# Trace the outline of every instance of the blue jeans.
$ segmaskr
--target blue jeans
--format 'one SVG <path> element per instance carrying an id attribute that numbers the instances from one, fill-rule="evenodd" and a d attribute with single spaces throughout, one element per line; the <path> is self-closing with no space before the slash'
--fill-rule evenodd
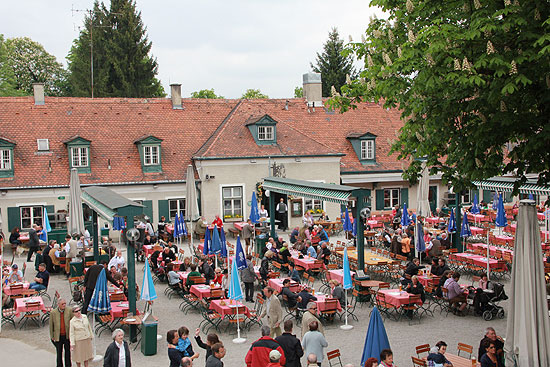
<path id="1" fill-rule="evenodd" d="M 29 287 L 31 289 L 37 290 L 38 291 L 45 290 L 46 288 L 43 284 L 37 283 L 31 283 Z"/>

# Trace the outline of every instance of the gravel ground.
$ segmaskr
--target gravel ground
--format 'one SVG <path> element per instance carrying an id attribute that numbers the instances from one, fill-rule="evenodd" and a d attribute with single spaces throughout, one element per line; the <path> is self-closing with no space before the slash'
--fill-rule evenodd
<path id="1" fill-rule="evenodd" d="M 473 345 L 476 350 L 487 326 L 495 327 L 498 335 L 505 335 L 506 319 L 498 319 L 487 322 L 481 318 L 470 315 L 466 317 L 457 317 L 450 313 L 447 317 L 436 312 L 434 317 L 428 316 L 423 317 L 420 324 L 409 325 L 407 320 L 395 321 L 386 319 L 385 326 L 394 354 L 394 360 L 398 366 L 411 366 L 411 356 L 415 354 L 415 346 L 426 343 L 433 345 L 440 340 L 446 341 L 449 346 L 447 352 L 456 354 L 457 343 L 461 342 Z M 3 362 L 20 362 L 23 354 L 27 360 L 31 355 L 34 367 L 50 366 L 54 363 L 54 349 L 49 339 L 49 330 L 47 326 L 38 328 L 34 326 L 29 326 L 22 330 L 14 330 L 11 325 L 4 325 L 0 339 L 0 358 Z M 179 310 L 180 300 L 174 298 L 170 300 L 164 296 L 165 284 L 157 284 L 156 289 L 159 298 L 154 302 L 154 313 L 159 319 L 158 333 L 163 339 L 157 342 L 157 355 L 145 357 L 139 349 L 132 351 L 133 366 L 165 366 L 169 364 L 166 350 L 167 346 L 165 339 L 167 331 L 185 325 L 191 330 L 195 329 L 203 318 L 196 311 L 185 315 Z M 342 324 L 338 321 L 326 327 L 326 335 L 329 345 L 327 350 L 340 349 L 343 363 L 351 363 L 358 367 L 361 357 L 371 308 L 367 306 L 362 307 L 358 306 L 356 312 L 360 322 L 351 321 L 354 328 L 350 331 L 343 331 L 338 327 Z M 251 343 L 260 337 L 260 329 L 256 326 L 249 332 L 241 333 L 248 340 L 243 344 L 233 344 L 232 339 L 236 337 L 234 330 L 220 335 L 222 341 L 226 347 L 227 354 L 223 361 L 226 366 L 245 366 L 244 359 Z M 48 291 L 52 296 L 56 289 L 64 297 L 69 297 L 69 284 L 63 275 L 52 275 Z M 105 331 L 97 340 L 97 352 L 102 355 L 111 340 Z M 204 366 L 204 351 L 193 342 L 194 349 L 202 354 L 194 365 Z M 136 273 L 139 284 L 141 284 L 144 264 L 138 262 Z M 26 280 L 32 280 L 35 274 L 34 268 L 30 266 L 25 276 Z M 22 265 L 24 257 L 16 258 L 16 263 Z M 138 301 L 138 309 L 144 309 L 143 301 Z M 463 277 L 460 282 L 468 283 L 471 278 Z M 508 301 L 500 303 L 507 310 Z M 323 365 L 329 366 L 326 360 Z M 188 251 L 186 243 L 183 247 Z"/>

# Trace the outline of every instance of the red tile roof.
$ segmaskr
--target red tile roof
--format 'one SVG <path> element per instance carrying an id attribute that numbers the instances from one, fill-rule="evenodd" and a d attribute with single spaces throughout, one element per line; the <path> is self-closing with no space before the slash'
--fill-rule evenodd
<path id="1" fill-rule="evenodd" d="M 170 99 L 78 98 L 66 98 L 46 97 L 44 106 L 36 106 L 32 97 L 1 97 L 0 102 L 0 137 L 14 142 L 14 178 L 0 178 L 0 187 L 28 187 L 67 186 L 69 182 L 68 150 L 64 142 L 78 136 L 91 141 L 91 174 L 80 174 L 82 184 L 104 184 L 147 183 L 185 180 L 186 166 L 192 163 L 192 157 L 199 159 L 279 155 L 299 156 L 345 154 L 341 159 L 341 172 L 401 170 L 403 164 L 394 156 L 388 156 L 390 145 L 402 125 L 398 111 L 385 109 L 377 103 L 364 103 L 355 110 L 340 114 L 322 108 L 308 109 L 304 99 L 228 100 L 183 99 L 183 110 L 173 110 Z M 162 173 L 143 173 L 137 148 L 133 142 L 149 134 L 162 140 Z M 250 118 L 266 115 L 277 121 L 277 146 L 257 146 L 246 124 Z M 364 166 L 360 163 L 347 137 L 353 134 L 361 135 L 368 132 L 376 136 L 376 164 Z M 50 152 L 37 152 L 37 139 L 49 139 Z"/>

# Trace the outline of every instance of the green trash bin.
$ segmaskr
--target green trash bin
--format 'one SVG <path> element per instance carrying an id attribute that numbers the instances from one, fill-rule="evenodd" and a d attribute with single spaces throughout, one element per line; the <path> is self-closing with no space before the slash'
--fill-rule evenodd
<path id="1" fill-rule="evenodd" d="M 83 275 L 83 268 L 84 270 L 83 262 L 71 262 L 70 265 L 70 278 L 79 277 Z"/>
<path id="2" fill-rule="evenodd" d="M 257 236 L 255 242 L 256 249 L 256 253 L 259 254 L 263 255 L 262 252 L 262 251 L 265 247 L 268 237 L 266 234 L 261 234 Z"/>
<path id="3" fill-rule="evenodd" d="M 155 355 L 157 352 L 157 337 L 158 321 L 147 321 L 142 323 L 142 327 L 141 352 L 146 356 Z"/>

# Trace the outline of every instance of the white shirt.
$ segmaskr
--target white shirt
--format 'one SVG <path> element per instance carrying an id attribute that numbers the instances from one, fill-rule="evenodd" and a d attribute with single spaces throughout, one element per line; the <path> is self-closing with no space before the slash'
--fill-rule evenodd
<path id="1" fill-rule="evenodd" d="M 146 231 L 150 236 L 154 236 L 155 234 L 154 230 L 151 224 L 152 223 L 146 223 Z"/>
<path id="2" fill-rule="evenodd" d="M 261 210 L 261 208 L 259 212 L 261 218 L 265 217 L 266 219 L 268 216 L 268 211 L 265 209 Z"/>
<path id="3" fill-rule="evenodd" d="M 70 244 L 68 240 L 65 245 L 65 250 L 66 254 L 69 254 L 70 250 Z"/>
<path id="4" fill-rule="evenodd" d="M 114 256 L 110 261 L 108 265 L 109 270 L 110 269 L 112 265 L 113 267 L 114 265 L 117 270 L 118 271 L 122 270 L 121 269 L 125 264 L 125 259 L 122 257 Z"/>
<path id="5" fill-rule="evenodd" d="M 119 361 L 118 366 L 121 367 L 126 367 L 125 352 L 124 343 L 119 343 L 115 341 L 115 343 L 119 349 Z"/>

